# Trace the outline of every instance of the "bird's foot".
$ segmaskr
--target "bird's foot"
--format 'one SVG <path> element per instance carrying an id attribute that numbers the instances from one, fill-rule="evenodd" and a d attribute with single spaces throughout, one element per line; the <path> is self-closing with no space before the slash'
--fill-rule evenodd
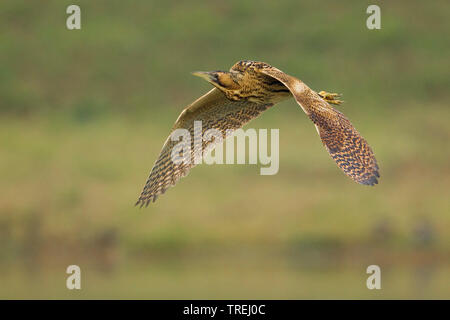
<path id="1" fill-rule="evenodd" d="M 343 102 L 342 100 L 336 99 L 341 97 L 341 94 L 335 93 L 329 93 L 325 91 L 321 91 L 317 94 L 326 101 L 331 104 L 338 105 L 342 104 Z"/>

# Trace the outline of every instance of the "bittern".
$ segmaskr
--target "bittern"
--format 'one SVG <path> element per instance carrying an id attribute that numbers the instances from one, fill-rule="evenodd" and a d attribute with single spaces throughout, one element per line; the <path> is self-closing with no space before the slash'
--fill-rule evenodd
<path id="1" fill-rule="evenodd" d="M 275 104 L 292 96 L 313 122 L 326 149 L 333 159 L 346 175 L 360 184 L 369 185 L 377 184 L 379 176 L 377 162 L 370 146 L 343 114 L 334 108 L 330 104 L 340 105 L 339 95 L 322 91 L 317 93 L 300 80 L 266 63 L 251 61 L 239 61 L 228 71 L 196 72 L 192 74 L 203 78 L 215 87 L 185 108 L 181 113 L 173 126 L 172 130 L 183 128 L 188 130 L 193 136 L 194 121 L 202 121 L 204 131 L 211 129 L 217 129 L 226 138 L 226 132 L 240 128 L 247 123 Z M 177 181 L 188 173 L 195 163 L 174 162 L 171 158 L 172 150 L 177 143 L 168 137 L 154 165 L 136 205 L 147 205 L 153 201 L 169 187 L 175 185 Z M 215 145 L 215 139 L 211 141 L 202 141 L 203 155 Z"/>

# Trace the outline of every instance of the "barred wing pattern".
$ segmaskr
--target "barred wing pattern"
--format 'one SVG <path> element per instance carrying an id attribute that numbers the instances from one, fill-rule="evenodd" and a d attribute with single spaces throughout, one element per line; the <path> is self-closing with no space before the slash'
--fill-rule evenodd
<path id="1" fill-rule="evenodd" d="M 379 170 L 376 159 L 372 150 L 368 143 L 359 133 L 345 116 L 340 112 L 334 109 L 330 106 L 332 110 L 328 110 L 326 115 L 320 112 L 312 112 L 309 117 L 315 124 L 322 142 L 333 159 L 342 170 L 355 181 L 361 184 L 370 185 L 374 185 L 378 183 L 377 178 L 380 177 L 378 170 Z M 331 119 L 327 116 L 330 114 L 334 115 Z"/>
<path id="2" fill-rule="evenodd" d="M 361 184 L 370 185 L 374 185 L 378 183 L 379 173 L 379 168 L 373 152 L 367 141 L 363 138 L 346 117 L 342 113 L 335 109 L 297 78 L 288 75 L 276 68 L 270 67 L 261 72 L 272 77 L 283 83 L 291 92 L 299 105 L 314 123 L 321 139 L 325 147 L 333 159 L 342 170 L 346 174 L 355 181 Z"/>
<path id="3" fill-rule="evenodd" d="M 180 178 L 186 176 L 191 168 L 195 166 L 194 160 L 189 163 L 172 161 L 172 151 L 180 142 L 171 140 L 171 134 L 177 129 L 186 129 L 190 132 L 191 140 L 191 160 L 194 159 L 194 121 L 201 121 L 202 127 L 202 135 L 209 129 L 216 129 L 221 132 L 224 140 L 226 137 L 226 133 L 230 133 L 230 130 L 236 130 L 258 116 L 273 104 L 258 104 L 249 102 L 237 101 L 232 101 L 226 98 L 224 94 L 219 90 L 214 88 L 187 107 L 179 116 L 156 161 L 146 182 L 142 192 L 136 204 L 141 206 L 148 205 L 151 201 L 155 201 L 159 195 L 164 193 L 166 189 L 176 184 Z M 211 141 L 202 141 L 202 157 L 219 142 L 212 138 Z"/>

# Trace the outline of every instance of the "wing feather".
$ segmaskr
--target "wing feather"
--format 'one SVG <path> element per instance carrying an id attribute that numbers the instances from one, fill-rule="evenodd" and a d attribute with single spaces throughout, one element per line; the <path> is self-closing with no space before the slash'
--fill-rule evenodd
<path id="1" fill-rule="evenodd" d="M 283 83 L 291 92 L 298 103 L 313 122 L 326 149 L 332 158 L 343 171 L 346 174 L 358 183 L 368 185 L 374 185 L 378 183 L 379 173 L 379 168 L 373 152 L 367 141 L 363 138 L 347 118 L 344 114 L 335 109 L 319 96 L 316 92 L 312 90 L 297 78 L 290 76 L 278 69 L 272 67 L 262 70 L 263 73 L 272 77 Z"/>
<path id="2" fill-rule="evenodd" d="M 224 140 L 226 138 L 226 134 L 241 127 L 271 106 L 273 104 L 259 104 L 242 101 L 232 101 L 226 98 L 224 94 L 219 90 L 214 88 L 183 110 L 175 123 L 169 136 L 166 140 L 158 158 L 155 163 L 146 182 L 142 192 L 136 204 L 141 206 L 148 205 L 151 201 L 155 201 L 159 195 L 164 193 L 168 188 L 176 184 L 179 179 L 187 175 L 190 169 L 196 165 L 193 160 L 188 163 L 172 161 L 172 152 L 177 145 L 181 147 L 180 141 L 172 141 L 171 136 L 175 129 L 187 129 L 191 137 L 191 154 L 183 156 L 189 156 L 191 161 L 194 157 L 194 121 L 202 121 L 202 135 L 209 129 L 218 129 L 221 133 Z M 202 152 L 201 156 L 203 156 L 217 144 L 214 138 L 212 141 L 202 141 Z"/>

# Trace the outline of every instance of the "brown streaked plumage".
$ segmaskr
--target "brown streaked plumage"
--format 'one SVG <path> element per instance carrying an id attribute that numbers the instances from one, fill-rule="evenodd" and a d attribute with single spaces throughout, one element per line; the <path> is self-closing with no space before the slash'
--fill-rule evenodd
<path id="1" fill-rule="evenodd" d="M 377 163 L 372 150 L 366 141 L 343 114 L 332 107 L 329 103 L 340 104 L 337 94 L 332 94 L 322 91 L 318 93 L 312 90 L 300 80 L 287 74 L 263 62 L 245 61 L 239 61 L 229 71 L 197 72 L 193 74 L 205 79 L 215 87 L 184 109 L 173 126 L 171 133 L 176 129 L 183 128 L 188 130 L 193 137 L 194 121 L 202 121 L 202 134 L 209 129 L 218 129 L 224 138 L 227 130 L 234 130 L 240 128 L 268 108 L 292 95 L 314 124 L 324 145 L 331 156 L 345 173 L 355 181 L 362 184 L 375 185 L 379 176 Z M 169 187 L 175 185 L 180 178 L 186 175 L 195 164 L 174 163 L 171 158 L 172 149 L 179 142 L 171 140 L 169 135 L 153 168 L 136 205 L 147 205 L 153 201 Z M 203 152 L 202 156 L 215 146 L 215 140 L 202 142 Z M 194 157 L 194 147 L 190 154 Z"/>

